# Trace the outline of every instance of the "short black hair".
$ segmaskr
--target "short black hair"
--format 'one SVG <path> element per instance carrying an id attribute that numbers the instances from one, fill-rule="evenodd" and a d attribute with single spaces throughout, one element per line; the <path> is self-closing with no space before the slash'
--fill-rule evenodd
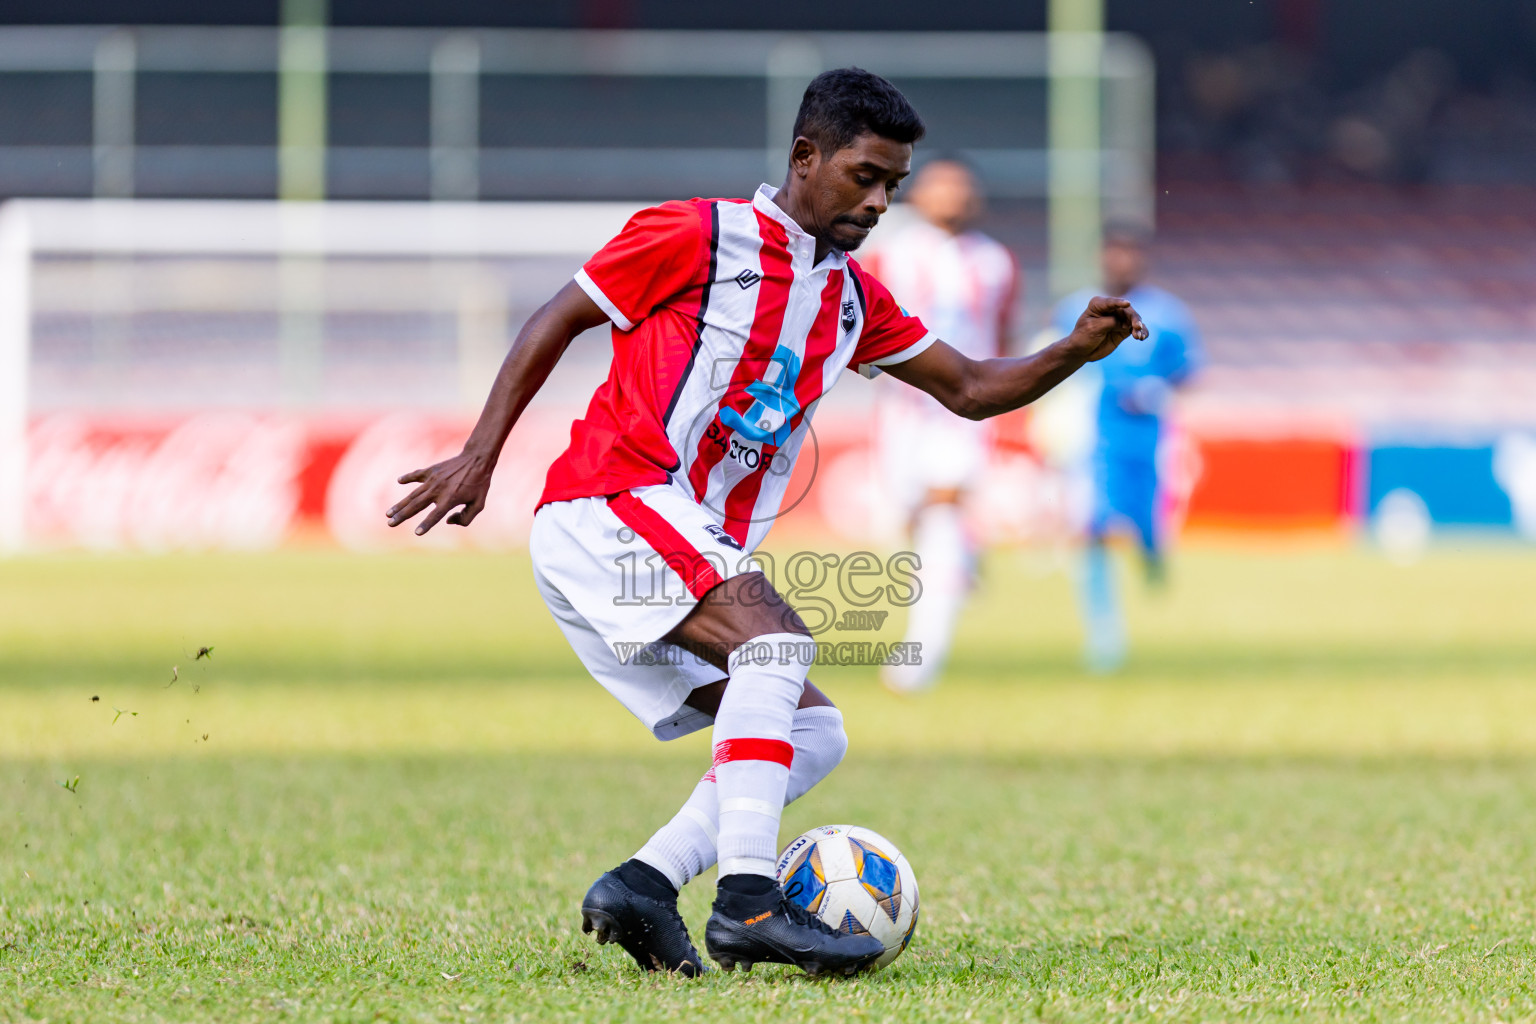
<path id="1" fill-rule="evenodd" d="M 916 143 L 927 131 L 920 116 L 901 92 L 885 78 L 856 67 L 831 70 L 818 75 L 806 89 L 793 129 L 795 137 L 807 137 L 828 155 L 849 146 L 861 135 L 869 133 L 901 143 Z"/>

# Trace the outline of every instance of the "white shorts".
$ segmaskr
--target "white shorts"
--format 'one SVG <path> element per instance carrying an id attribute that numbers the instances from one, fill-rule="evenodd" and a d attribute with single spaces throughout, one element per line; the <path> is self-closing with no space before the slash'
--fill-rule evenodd
<path id="1" fill-rule="evenodd" d="M 592 497 L 548 503 L 536 512 L 529 540 L 536 583 L 549 610 L 585 668 L 659 739 L 669 740 L 710 725 L 712 717 L 683 704 L 694 688 L 725 679 L 724 671 L 661 639 L 693 609 L 698 599 L 723 580 L 759 568 L 753 560 L 688 493 L 667 484 L 639 488 L 608 497 Z"/>

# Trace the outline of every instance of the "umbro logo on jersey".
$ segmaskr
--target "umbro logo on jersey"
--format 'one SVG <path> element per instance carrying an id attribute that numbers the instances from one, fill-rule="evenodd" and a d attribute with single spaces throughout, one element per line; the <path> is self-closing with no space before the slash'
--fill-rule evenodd
<path id="1" fill-rule="evenodd" d="M 720 543 L 737 550 L 742 550 L 742 545 L 731 536 L 722 528 L 713 524 L 708 524 L 703 528 L 709 533 Z"/>
<path id="2" fill-rule="evenodd" d="M 847 300 L 842 303 L 841 310 L 841 324 L 842 328 L 845 333 L 851 331 L 856 324 L 856 308 L 854 300 Z"/>
<path id="3" fill-rule="evenodd" d="M 732 279 L 744 290 L 756 285 L 762 278 L 761 274 L 750 269 L 745 269 Z"/>

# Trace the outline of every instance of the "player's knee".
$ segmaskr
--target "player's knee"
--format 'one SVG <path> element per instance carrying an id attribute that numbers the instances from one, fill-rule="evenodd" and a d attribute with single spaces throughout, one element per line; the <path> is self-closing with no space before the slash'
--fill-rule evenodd
<path id="1" fill-rule="evenodd" d="M 819 780 L 831 772 L 843 759 L 849 746 L 841 712 L 836 707 L 820 706 L 797 710 L 793 731 L 796 760 L 805 759 L 806 776 Z"/>
<path id="2" fill-rule="evenodd" d="M 831 737 L 827 769 L 828 773 L 844 759 L 848 748 L 848 738 L 839 713 L 834 733 Z"/>
<path id="3" fill-rule="evenodd" d="M 797 710 L 793 721 L 792 736 L 794 755 L 785 800 L 786 804 L 793 802 L 825 778 L 843 760 L 848 744 L 840 710 L 830 706 L 816 706 Z"/>

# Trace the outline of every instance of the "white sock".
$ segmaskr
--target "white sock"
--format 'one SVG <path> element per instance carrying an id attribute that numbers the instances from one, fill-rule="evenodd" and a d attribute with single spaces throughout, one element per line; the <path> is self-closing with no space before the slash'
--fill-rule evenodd
<path id="1" fill-rule="evenodd" d="M 729 680 L 716 717 L 713 733 L 714 764 L 719 802 L 718 851 L 721 875 L 743 874 L 774 875 L 778 830 L 794 753 L 790 740 L 794 712 L 801 697 L 809 666 L 796 653 L 806 638 L 800 634 L 782 633 L 760 636 L 738 648 L 728 659 Z"/>
<path id="2" fill-rule="evenodd" d="M 715 772 L 712 767 L 698 783 L 680 811 L 650 838 L 633 857 L 661 871 L 678 891 L 690 880 L 715 863 L 717 844 L 717 801 Z"/>
<path id="3" fill-rule="evenodd" d="M 920 645 L 921 665 L 886 666 L 882 671 L 885 682 L 896 690 L 918 690 L 933 684 L 947 659 L 956 623 L 970 586 L 971 552 L 960 508 L 956 504 L 944 502 L 928 505 L 919 512 L 913 535 L 914 547 L 921 564 L 922 593 L 910 609 L 905 640 Z"/>
<path id="4" fill-rule="evenodd" d="M 678 890 L 716 862 L 718 802 L 715 771 L 712 767 L 700 781 L 681 810 L 633 856 L 663 873 Z M 839 764 L 848 748 L 841 712 L 836 707 L 816 706 L 794 711 L 791 737 L 794 753 L 785 794 L 786 805 L 808 792 Z"/>
<path id="5" fill-rule="evenodd" d="M 787 785 L 785 801 L 786 806 L 802 796 L 828 775 L 843 760 L 848 744 L 842 714 L 839 709 L 827 705 L 796 709 L 793 720 L 792 737 L 794 758 Z"/>

